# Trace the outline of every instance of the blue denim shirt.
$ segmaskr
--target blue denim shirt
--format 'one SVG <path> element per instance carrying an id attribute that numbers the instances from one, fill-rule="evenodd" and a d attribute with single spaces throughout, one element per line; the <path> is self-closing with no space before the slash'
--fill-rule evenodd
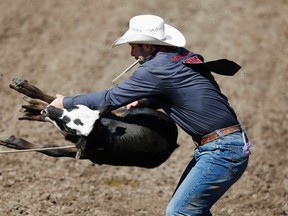
<path id="1" fill-rule="evenodd" d="M 222 94 L 214 78 L 211 73 L 196 71 L 184 65 L 182 61 L 195 55 L 184 48 L 179 48 L 173 52 L 161 51 L 157 52 L 154 56 L 150 56 L 131 76 L 121 83 L 108 90 L 102 91 L 71 97 L 65 97 L 63 102 L 65 109 L 77 104 L 82 104 L 94 109 L 98 109 L 104 106 L 112 106 L 116 108 L 140 99 L 145 98 L 157 99 L 158 105 L 186 132 L 196 139 L 217 129 L 230 126 L 239 123 L 235 113 L 228 103 L 227 97 Z"/>

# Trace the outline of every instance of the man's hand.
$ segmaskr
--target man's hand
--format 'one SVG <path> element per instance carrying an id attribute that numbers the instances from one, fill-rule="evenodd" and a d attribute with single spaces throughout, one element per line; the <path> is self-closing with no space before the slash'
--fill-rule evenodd
<path id="1" fill-rule="evenodd" d="M 137 108 L 142 108 L 149 107 L 149 102 L 148 100 L 144 98 L 145 99 L 141 99 L 133 102 L 127 105 L 126 104 L 126 109 Z"/>
<path id="2" fill-rule="evenodd" d="M 51 102 L 50 105 L 57 107 L 55 108 L 63 109 L 64 108 L 63 104 L 63 100 L 64 96 L 60 94 L 56 94 L 56 99 Z"/>
<path id="3" fill-rule="evenodd" d="M 139 105 L 139 101 L 135 101 L 131 103 L 127 105 L 126 104 L 126 109 L 129 109 L 137 107 L 142 107 Z"/>

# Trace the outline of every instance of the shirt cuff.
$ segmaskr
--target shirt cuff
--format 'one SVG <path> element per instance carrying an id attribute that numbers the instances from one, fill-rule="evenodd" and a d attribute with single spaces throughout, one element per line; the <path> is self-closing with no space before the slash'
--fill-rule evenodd
<path id="1" fill-rule="evenodd" d="M 73 101 L 73 97 L 71 96 L 65 96 L 63 99 L 63 107 L 66 109 L 72 108 L 74 106 Z"/>

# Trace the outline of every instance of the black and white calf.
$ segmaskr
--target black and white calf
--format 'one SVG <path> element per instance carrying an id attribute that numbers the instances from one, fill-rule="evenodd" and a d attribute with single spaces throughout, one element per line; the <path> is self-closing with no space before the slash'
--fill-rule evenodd
<path id="1" fill-rule="evenodd" d="M 127 110 L 121 109 L 112 112 L 108 109 L 98 110 L 91 110 L 87 107 L 80 105 L 75 106 L 73 109 L 58 109 L 52 106 L 46 106 L 55 98 L 45 94 L 39 89 L 26 81 L 16 78 L 10 86 L 13 89 L 31 98 L 25 98 L 30 103 L 27 105 L 22 105 L 25 115 L 18 119 L 22 120 L 43 121 L 52 122 L 64 135 L 66 139 L 76 144 L 76 149 L 63 149 L 39 151 L 45 154 L 55 157 L 76 157 L 78 151 L 79 159 L 88 159 L 97 164 L 105 164 L 121 166 L 136 166 L 150 168 L 156 167 L 165 162 L 177 147 L 177 128 L 173 121 L 165 114 L 162 112 L 146 108 L 136 108 Z M 27 149 L 45 147 L 60 146 L 53 144 L 40 145 L 38 144 L 33 144 L 25 140 L 12 135 L 8 137 L 1 137 L 0 144 L 11 148 L 20 149 Z"/>
<path id="2" fill-rule="evenodd" d="M 67 110 L 68 109 L 59 109 L 53 106 L 49 105 L 48 104 L 41 112 L 41 114 L 45 121 L 48 121 L 54 124 L 64 135 L 69 134 L 73 134 L 77 136 L 88 136 L 92 130 L 95 123 L 100 117 L 100 110 L 92 110 L 85 106 L 81 105 L 77 105 L 71 109 Z"/>

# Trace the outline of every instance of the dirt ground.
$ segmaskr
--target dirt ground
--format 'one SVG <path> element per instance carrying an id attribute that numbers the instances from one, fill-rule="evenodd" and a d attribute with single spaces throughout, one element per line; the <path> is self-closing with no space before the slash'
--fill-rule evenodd
<path id="1" fill-rule="evenodd" d="M 212 209 L 214 215 L 229 216 L 264 215 L 271 216 L 288 215 L 288 153 L 287 149 L 288 137 L 288 94 L 287 90 L 288 80 L 288 21 L 287 16 L 288 0 L 254 0 L 232 1 L 218 0 L 190 1 L 181 0 L 173 1 L 161 0 L 157 1 L 119 0 L 94 1 L 90 0 L 49 1 L 31 0 L 0 0 L 0 122 L 0 134 L 15 135 L 36 143 L 53 143 L 66 144 L 59 132 L 50 124 L 18 121 L 20 105 L 24 103 L 22 97 L 7 86 L 14 77 L 26 79 L 52 94 L 61 93 L 65 95 L 72 95 L 106 89 L 114 86 L 110 81 L 135 60 L 129 56 L 129 45 L 110 50 L 112 42 L 126 31 L 129 19 L 137 14 L 156 14 L 162 16 L 167 22 L 182 31 L 188 41 L 186 47 L 204 56 L 206 61 L 221 58 L 228 58 L 242 65 L 243 70 L 233 77 L 216 77 L 247 131 L 253 146 L 253 151 L 248 169 L 241 179 L 226 193 Z M 152 169 L 129 167 L 98 166 L 90 162 L 66 158 L 53 158 L 37 153 L 0 154 L 0 215 L 99 215 L 103 216 L 134 215 L 163 215 L 180 175 L 193 155 L 194 145 L 189 137 L 180 129 L 178 142 L 180 146 L 168 160 L 158 168 Z M 8 150 L 1 146 L 0 150 Z"/>

